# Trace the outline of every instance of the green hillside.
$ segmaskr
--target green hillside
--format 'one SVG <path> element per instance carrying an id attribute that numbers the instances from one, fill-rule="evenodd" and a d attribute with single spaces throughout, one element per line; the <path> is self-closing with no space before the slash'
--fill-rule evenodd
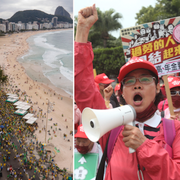
<path id="1" fill-rule="evenodd" d="M 23 11 L 19 11 L 14 14 L 9 20 L 8 18 L 9 22 L 13 22 L 18 23 L 16 22 L 21 21 L 22 23 L 26 23 L 36 21 L 40 22 L 38 23 L 49 22 L 47 21 L 51 22 L 52 18 L 56 16 L 55 15 L 48 14 L 39 10 L 27 10 Z M 58 17 L 58 21 L 60 21 L 72 23 L 74 21 L 70 18 L 68 18 L 64 16 L 57 16 Z"/>

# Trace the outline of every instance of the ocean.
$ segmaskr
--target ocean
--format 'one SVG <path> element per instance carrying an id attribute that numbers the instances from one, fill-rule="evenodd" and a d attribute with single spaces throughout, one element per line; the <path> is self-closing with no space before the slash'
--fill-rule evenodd
<path id="1" fill-rule="evenodd" d="M 38 34 L 30 37 L 26 40 L 29 44 L 29 52 L 23 56 L 18 58 L 18 60 L 23 66 L 28 76 L 32 79 L 36 81 L 41 82 L 48 84 L 50 82 L 56 87 L 62 89 L 70 95 L 73 95 L 73 29 L 68 29 L 66 30 L 54 31 Z"/>

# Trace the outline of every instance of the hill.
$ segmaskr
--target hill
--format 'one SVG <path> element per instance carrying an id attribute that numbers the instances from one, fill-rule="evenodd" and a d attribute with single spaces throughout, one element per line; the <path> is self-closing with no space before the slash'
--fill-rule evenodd
<path id="1" fill-rule="evenodd" d="M 26 23 L 30 22 L 37 21 L 40 23 L 48 22 L 52 22 L 51 21 L 54 16 L 55 18 L 55 15 L 48 14 L 42 11 L 38 10 L 27 10 L 23 11 L 19 11 L 14 14 L 9 20 L 8 18 L 9 22 L 13 22 L 17 23 L 19 21 L 23 22 L 21 23 Z M 56 17 L 58 17 L 58 21 L 67 22 L 72 23 L 73 21 L 72 19 L 64 16 L 57 16 Z"/>
<path id="2" fill-rule="evenodd" d="M 55 15 L 58 16 L 64 16 L 70 18 L 70 14 L 61 6 L 58 6 L 55 11 Z"/>

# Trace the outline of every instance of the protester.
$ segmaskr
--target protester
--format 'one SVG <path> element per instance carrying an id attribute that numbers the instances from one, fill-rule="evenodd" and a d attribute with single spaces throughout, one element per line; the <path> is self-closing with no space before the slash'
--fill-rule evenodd
<path id="1" fill-rule="evenodd" d="M 135 110 L 137 115 L 135 123 L 136 123 L 137 127 L 127 125 L 123 126 L 122 130 L 119 134 L 115 143 L 110 159 L 109 159 L 105 177 L 105 180 L 113 180 L 117 179 L 130 180 L 138 180 L 175 179 L 179 179 L 180 175 L 180 122 L 175 120 L 174 121 L 176 134 L 172 144 L 172 158 L 169 153 L 165 148 L 168 145 L 165 140 L 163 126 L 163 122 L 160 116 L 156 112 L 158 103 L 160 102 L 161 96 L 160 86 L 158 76 L 158 72 L 152 63 L 136 57 L 134 57 L 120 69 L 118 79 L 121 84 L 121 91 L 122 95 L 120 100 L 122 104 L 130 104 Z M 92 64 L 93 54 L 91 43 L 87 42 L 89 30 L 98 19 L 98 17 L 95 5 L 80 10 L 78 14 L 78 20 L 75 47 L 75 99 L 77 104 L 81 111 L 86 107 L 90 107 L 96 109 L 106 109 L 104 101 L 94 83 Z M 110 133 L 108 131 L 99 141 L 104 151 L 105 146 Z M 135 153 L 130 154 L 128 148 L 130 147 L 136 149 Z M 110 122 L 114 121 L 110 118 Z"/>
<path id="2" fill-rule="evenodd" d="M 120 88 L 120 83 L 116 84 L 116 85 L 114 89 L 114 93 L 117 99 L 119 104 L 120 104 L 120 101 L 119 96 L 121 95 Z"/>
<path id="3" fill-rule="evenodd" d="M 165 116 L 163 117 L 173 119 L 180 120 L 180 78 L 172 76 L 169 76 L 168 79 L 169 86 L 172 100 L 174 114 L 176 115 L 170 115 L 169 107 L 168 107 L 164 110 L 164 114 Z"/>
<path id="4" fill-rule="evenodd" d="M 105 100 L 106 104 L 107 107 L 110 108 L 114 108 L 119 106 L 119 104 L 114 94 L 111 95 L 110 99 L 106 99 L 105 95 L 104 97 L 104 92 L 105 88 L 109 87 L 107 86 L 111 87 L 111 83 L 115 81 L 116 80 L 109 79 L 107 75 L 104 73 L 100 73 L 102 74 L 98 74 L 95 78 L 94 81 L 95 79 L 95 84 L 96 82 L 99 86 L 99 89 L 101 94 Z"/>
<path id="5" fill-rule="evenodd" d="M 78 127 L 78 128 L 77 132 L 74 137 L 76 138 L 76 143 L 75 147 L 74 152 L 78 152 L 82 154 L 93 153 L 97 153 L 98 155 L 98 164 L 97 169 L 99 165 L 102 157 L 102 151 L 101 146 L 97 143 L 95 143 L 89 140 L 84 131 L 82 124 Z"/>

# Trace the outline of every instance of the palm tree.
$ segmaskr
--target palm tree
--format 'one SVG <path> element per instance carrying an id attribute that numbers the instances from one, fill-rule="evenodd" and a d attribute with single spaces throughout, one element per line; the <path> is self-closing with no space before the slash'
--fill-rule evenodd
<path id="1" fill-rule="evenodd" d="M 74 16 L 74 40 L 75 38 L 77 28 L 78 16 Z"/>
<path id="2" fill-rule="evenodd" d="M 122 26 L 120 22 L 117 21 L 121 18 L 122 18 L 122 15 L 119 13 L 115 13 L 115 10 L 113 9 L 108 10 L 104 12 L 103 12 L 99 9 L 97 7 L 98 16 L 98 20 L 93 26 L 92 30 L 95 31 L 99 32 L 100 34 L 100 36 L 103 40 L 103 45 L 105 49 L 107 46 L 107 40 L 108 40 L 110 35 L 109 34 L 110 31 L 117 30 L 121 28 L 122 28 Z"/>

